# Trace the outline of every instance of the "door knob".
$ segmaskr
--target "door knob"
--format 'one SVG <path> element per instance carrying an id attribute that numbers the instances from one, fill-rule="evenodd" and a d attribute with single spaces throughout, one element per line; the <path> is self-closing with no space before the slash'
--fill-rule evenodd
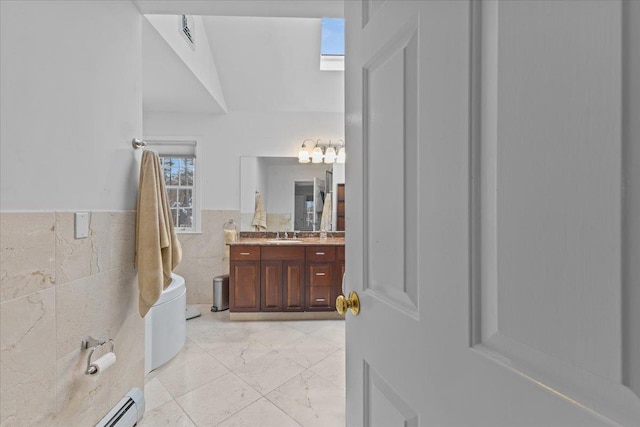
<path id="1" fill-rule="evenodd" d="M 352 291 L 346 299 L 344 295 L 337 296 L 336 301 L 336 308 L 339 314 L 345 314 L 347 310 L 350 310 L 353 315 L 358 315 L 360 308 L 360 304 L 358 296 L 356 292 Z"/>

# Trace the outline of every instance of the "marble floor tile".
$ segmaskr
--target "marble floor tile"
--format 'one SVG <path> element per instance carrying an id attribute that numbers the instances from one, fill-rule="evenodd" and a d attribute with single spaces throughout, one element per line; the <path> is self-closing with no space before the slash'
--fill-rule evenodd
<path id="1" fill-rule="evenodd" d="M 203 354 L 192 358 L 182 363 L 174 364 L 169 367 L 159 374 L 157 378 L 171 395 L 175 398 L 179 397 L 192 390 L 228 373 L 230 371 L 211 356 L 207 354 Z"/>
<path id="2" fill-rule="evenodd" d="M 173 396 L 169 393 L 159 380 L 157 377 L 146 383 L 144 387 L 145 407 L 145 412 L 151 411 L 156 408 L 170 401 L 174 400 Z"/>
<path id="3" fill-rule="evenodd" d="M 257 341 L 250 339 L 246 339 L 239 342 L 221 342 L 213 343 L 207 347 L 207 352 L 230 370 L 236 370 L 257 359 L 271 352 L 271 348 Z"/>
<path id="4" fill-rule="evenodd" d="M 338 347 L 344 348 L 345 344 L 345 328 L 343 323 L 342 325 L 336 324 L 325 326 L 309 334 L 311 336 L 317 337 L 323 339 L 332 344 Z"/>
<path id="5" fill-rule="evenodd" d="M 214 426 L 218 424 L 237 412 L 259 399 L 262 396 L 233 373 L 229 373 L 190 392 L 182 396 L 176 400 L 197 426 L 201 427 Z"/>
<path id="6" fill-rule="evenodd" d="M 345 426 L 345 391 L 311 371 L 305 371 L 282 385 L 265 396 L 268 399 L 304 427 Z"/>
<path id="7" fill-rule="evenodd" d="M 235 373 L 248 384 L 263 395 L 267 393 L 302 372 L 305 369 L 300 365 L 292 361 L 279 353 L 274 351 L 251 362 L 236 370 Z"/>
<path id="8" fill-rule="evenodd" d="M 139 427 L 160 427 L 164 426 L 171 427 L 196 427 L 196 426 L 180 406 L 175 401 L 171 401 L 165 404 L 145 413 Z"/>
<path id="9" fill-rule="evenodd" d="M 283 322 L 283 324 L 287 326 L 295 329 L 307 334 L 311 333 L 325 326 L 337 325 L 344 324 L 343 320 L 294 320 Z"/>
<path id="10" fill-rule="evenodd" d="M 304 336 L 304 337 L 279 348 L 277 351 L 281 354 L 301 365 L 308 368 L 339 349 L 335 346 L 320 338 L 311 336 Z"/>
<path id="11" fill-rule="evenodd" d="M 300 427 L 300 424 L 295 421 L 265 398 L 262 398 L 229 418 L 219 425 L 221 427 Z"/>
<path id="12" fill-rule="evenodd" d="M 282 325 L 272 326 L 254 333 L 249 337 L 264 344 L 274 349 L 281 347 L 305 336 L 304 333 Z"/>
<path id="13" fill-rule="evenodd" d="M 345 369 L 345 351 L 342 349 L 333 353 L 314 365 L 309 369 L 342 389 L 345 389 L 346 370 Z"/>
<path id="14" fill-rule="evenodd" d="M 147 376 L 145 390 L 148 407 L 142 426 L 252 426 L 276 427 L 314 426 L 331 427 L 344 426 L 344 321 L 230 321 L 228 311 L 212 313 L 209 305 L 197 305 L 203 315 L 187 322 L 187 343 L 179 355 Z"/>

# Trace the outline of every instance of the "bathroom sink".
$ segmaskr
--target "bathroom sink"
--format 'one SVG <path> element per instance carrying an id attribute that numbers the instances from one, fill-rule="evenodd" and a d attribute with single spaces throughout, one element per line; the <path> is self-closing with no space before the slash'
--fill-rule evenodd
<path id="1" fill-rule="evenodd" d="M 297 239 L 271 239 L 273 240 L 268 240 L 268 243 L 277 244 L 292 244 L 303 243 L 303 240 Z"/>

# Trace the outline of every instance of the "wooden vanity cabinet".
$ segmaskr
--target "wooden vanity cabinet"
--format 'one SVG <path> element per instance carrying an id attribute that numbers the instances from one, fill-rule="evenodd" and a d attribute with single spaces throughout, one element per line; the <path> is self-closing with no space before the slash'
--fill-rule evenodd
<path id="1" fill-rule="evenodd" d="M 335 281 L 334 281 L 332 298 L 334 302 L 338 296 L 342 294 L 342 284 L 343 276 L 345 272 L 345 246 L 337 246 L 336 249 L 336 270 Z"/>
<path id="2" fill-rule="evenodd" d="M 230 312 L 335 311 L 335 300 L 341 293 L 342 275 L 344 271 L 344 246 L 263 246 L 235 245 L 230 247 Z"/>
<path id="3" fill-rule="evenodd" d="M 306 248 L 306 267 L 307 275 L 306 298 L 307 302 L 306 311 L 331 311 L 335 310 L 336 286 L 336 280 L 338 273 L 338 266 L 336 263 L 336 246 L 310 246 Z"/>
<path id="4" fill-rule="evenodd" d="M 305 254 L 304 247 L 284 246 L 282 247 L 262 247 L 261 270 L 261 311 L 304 311 L 304 266 Z"/>
<path id="5" fill-rule="evenodd" d="M 261 307 L 260 294 L 260 264 L 261 250 L 260 246 L 231 246 L 230 251 L 230 285 L 229 302 L 231 311 L 244 312 L 255 312 L 260 311 Z"/>

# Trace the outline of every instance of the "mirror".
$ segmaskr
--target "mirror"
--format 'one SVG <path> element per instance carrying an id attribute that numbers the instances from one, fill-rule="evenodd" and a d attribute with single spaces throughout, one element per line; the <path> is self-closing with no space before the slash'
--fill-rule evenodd
<path id="1" fill-rule="evenodd" d="M 344 164 L 311 164 L 301 164 L 296 157 L 265 157 L 245 156 L 241 158 L 240 173 L 240 189 L 241 231 L 257 231 L 252 225 L 255 209 L 256 191 L 261 194 L 267 221 L 267 231 L 319 231 L 327 193 L 331 193 L 331 220 L 330 231 L 336 229 L 337 184 L 344 184 Z"/>

